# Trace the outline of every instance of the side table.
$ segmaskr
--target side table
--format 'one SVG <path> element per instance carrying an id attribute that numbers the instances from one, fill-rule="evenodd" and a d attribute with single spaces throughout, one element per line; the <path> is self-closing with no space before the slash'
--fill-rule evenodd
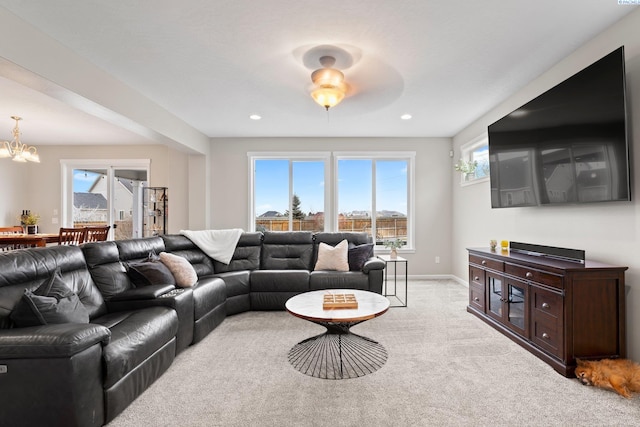
<path id="1" fill-rule="evenodd" d="M 408 282 L 408 260 L 399 256 L 393 258 L 389 255 L 385 254 L 377 255 L 377 257 L 385 262 L 385 266 L 383 295 L 397 300 L 398 304 L 394 305 L 392 303 L 391 307 L 407 307 L 408 292 L 407 288 Z M 398 264 L 404 264 L 404 284 L 400 283 L 400 290 L 398 283 Z M 394 269 L 393 274 L 393 287 L 391 291 L 388 275 L 389 275 L 389 268 L 392 263 Z M 402 291 L 402 286 L 404 289 L 404 301 L 402 298 L 403 294 L 398 294 L 398 290 Z"/>

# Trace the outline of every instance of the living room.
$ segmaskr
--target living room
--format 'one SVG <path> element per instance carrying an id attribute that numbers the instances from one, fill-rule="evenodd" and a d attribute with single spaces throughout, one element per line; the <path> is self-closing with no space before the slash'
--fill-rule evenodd
<path id="1" fill-rule="evenodd" d="M 210 137 L 190 126 L 64 46 L 3 8 L 0 12 L 0 27 L 5 40 L 12 40 L 20 33 L 20 44 L 3 46 L 0 51 L 5 71 L 2 76 L 29 86 L 32 75 L 16 73 L 15 66 L 53 82 L 51 87 L 43 89 L 44 96 L 52 96 L 61 87 L 80 95 L 69 103 L 93 100 L 92 110 L 102 117 L 109 115 L 100 108 L 120 113 L 111 121 L 120 121 L 127 134 L 121 141 L 46 144 L 30 139 L 28 120 L 21 124 L 24 141 L 38 146 L 41 163 L 24 165 L 4 160 L 0 169 L 0 180 L 6 183 L 0 203 L 0 214 L 5 222 L 12 222 L 24 206 L 40 213 L 43 231 L 56 231 L 59 225 L 53 223 L 54 209 L 61 210 L 63 190 L 60 159 L 150 159 L 150 181 L 155 186 L 168 186 L 171 192 L 169 230 L 242 228 L 248 230 L 251 222 L 248 189 L 250 185 L 248 152 L 386 152 L 415 152 L 415 245 L 400 254 L 409 260 L 409 275 L 412 280 L 451 278 L 462 283 L 468 280 L 468 247 L 487 246 L 490 239 L 526 242 L 585 250 L 588 258 L 616 265 L 628 266 L 626 281 L 627 356 L 640 362 L 640 340 L 633 328 L 640 303 L 640 262 L 635 255 L 640 244 L 638 214 L 638 175 L 632 171 L 631 202 L 604 204 L 505 209 L 490 209 L 490 185 L 487 181 L 461 186 L 459 173 L 454 170 L 463 146 L 486 134 L 487 126 L 620 46 L 625 46 L 628 120 L 631 170 L 640 164 L 640 154 L 634 149 L 640 127 L 637 108 L 640 103 L 640 40 L 637 35 L 640 13 L 636 8 L 586 41 L 576 45 L 540 74 L 515 91 L 503 94 L 498 102 L 487 106 L 455 133 L 442 135 L 395 136 L 262 137 L 242 134 Z M 167 144 L 130 137 L 137 125 L 155 131 Z M 11 124 L 7 119 L 13 112 L 4 115 L 3 138 L 8 138 Z M 318 105 L 319 120 L 326 124 L 326 113 Z M 611 1 L 610 8 L 634 8 Z M 337 106 L 335 111 L 329 111 L 329 121 L 337 120 Z M 539 47 L 553 42 L 553 33 Z"/>

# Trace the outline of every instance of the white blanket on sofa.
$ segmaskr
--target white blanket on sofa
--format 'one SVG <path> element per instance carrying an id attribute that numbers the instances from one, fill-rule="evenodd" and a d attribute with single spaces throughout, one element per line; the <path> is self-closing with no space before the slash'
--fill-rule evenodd
<path id="1" fill-rule="evenodd" d="M 185 236 L 189 239 L 204 252 L 213 259 L 228 265 L 231 260 L 238 241 L 243 231 L 242 229 L 223 229 L 221 230 L 180 230 L 180 234 Z"/>

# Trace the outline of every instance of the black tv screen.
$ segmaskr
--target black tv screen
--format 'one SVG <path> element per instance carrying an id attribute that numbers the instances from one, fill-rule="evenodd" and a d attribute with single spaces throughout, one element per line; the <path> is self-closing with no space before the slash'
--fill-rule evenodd
<path id="1" fill-rule="evenodd" d="M 616 50 L 499 120 L 488 127 L 491 198 L 492 208 L 514 207 L 630 200 L 629 163 L 626 120 L 624 46 Z"/>

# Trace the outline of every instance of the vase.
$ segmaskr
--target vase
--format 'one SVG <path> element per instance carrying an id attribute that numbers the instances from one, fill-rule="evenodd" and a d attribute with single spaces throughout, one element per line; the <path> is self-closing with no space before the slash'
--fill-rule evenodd
<path id="1" fill-rule="evenodd" d="M 393 248 L 392 250 L 391 248 L 390 257 L 392 259 L 397 259 L 398 254 L 397 253 L 397 249 Z"/>
<path id="2" fill-rule="evenodd" d="M 27 234 L 37 234 L 38 232 L 38 225 L 28 225 L 26 226 L 27 232 Z"/>

